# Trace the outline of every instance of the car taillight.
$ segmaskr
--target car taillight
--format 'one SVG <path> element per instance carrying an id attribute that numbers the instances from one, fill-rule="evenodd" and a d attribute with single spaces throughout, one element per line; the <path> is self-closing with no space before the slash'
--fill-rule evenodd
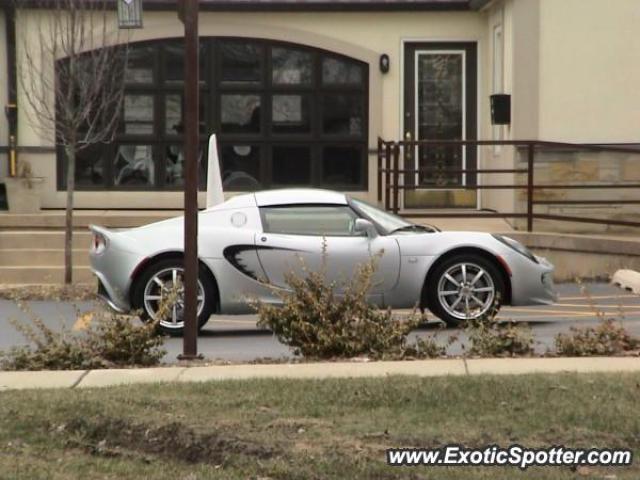
<path id="1" fill-rule="evenodd" d="M 101 234 L 94 232 L 93 237 L 92 249 L 95 254 L 101 254 L 106 250 L 107 246 L 107 241 L 105 237 Z"/>

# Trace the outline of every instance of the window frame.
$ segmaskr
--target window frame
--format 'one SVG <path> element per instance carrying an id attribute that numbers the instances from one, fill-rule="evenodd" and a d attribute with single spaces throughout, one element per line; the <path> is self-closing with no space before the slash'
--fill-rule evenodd
<path id="1" fill-rule="evenodd" d="M 268 223 L 266 217 L 267 210 L 285 210 L 289 208 L 326 208 L 341 209 L 350 213 L 354 221 L 359 218 L 363 217 L 349 204 L 334 204 L 312 203 L 293 203 L 291 204 L 270 205 L 258 207 L 261 222 L 262 232 L 266 234 L 277 235 L 283 235 L 299 237 L 320 237 L 353 238 L 359 238 L 366 237 L 366 233 L 362 232 L 354 232 L 354 234 L 346 234 L 342 235 L 321 233 L 302 233 L 280 232 L 267 230 Z"/>

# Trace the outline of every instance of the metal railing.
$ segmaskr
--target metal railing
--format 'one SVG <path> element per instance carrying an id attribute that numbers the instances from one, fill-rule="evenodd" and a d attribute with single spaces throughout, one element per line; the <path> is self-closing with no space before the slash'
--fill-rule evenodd
<path id="1" fill-rule="evenodd" d="M 460 189 L 477 191 L 482 190 L 526 190 L 525 208 L 523 212 L 504 212 L 479 210 L 458 212 L 453 211 L 441 212 L 421 212 L 406 211 L 402 213 L 418 218 L 526 218 L 527 231 L 532 231 L 535 219 L 585 223 L 630 227 L 640 227 L 640 222 L 627 220 L 566 215 L 536 212 L 534 206 L 539 205 L 551 205 L 555 206 L 570 205 L 640 205 L 640 197 L 636 199 L 620 198 L 594 199 L 535 199 L 535 192 L 539 190 L 626 189 L 640 189 L 640 178 L 630 182 L 566 183 L 536 183 L 536 152 L 545 150 L 603 152 L 636 154 L 640 163 L 640 146 L 633 144 L 578 144 L 557 142 L 522 140 L 410 141 L 385 141 L 379 137 L 377 156 L 378 165 L 377 180 L 378 201 L 384 204 L 384 208 L 395 213 L 400 213 L 400 192 L 411 190 L 443 190 Z M 525 152 L 526 160 L 521 168 L 455 168 L 451 169 L 421 168 L 408 169 L 401 166 L 401 152 L 415 152 L 417 148 L 442 147 L 478 148 L 484 146 L 510 146 Z M 519 184 L 486 184 L 476 181 L 471 185 L 421 185 L 407 180 L 409 174 L 414 176 L 427 173 L 450 174 L 473 174 L 477 176 L 488 174 L 517 174 L 526 175 L 526 182 Z"/>

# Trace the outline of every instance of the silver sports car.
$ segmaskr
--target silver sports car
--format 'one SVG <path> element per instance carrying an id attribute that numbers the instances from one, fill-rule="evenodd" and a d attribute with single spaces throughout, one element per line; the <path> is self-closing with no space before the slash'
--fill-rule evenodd
<path id="1" fill-rule="evenodd" d="M 553 285 L 553 266 L 544 259 L 534 255 L 521 244 L 504 236 L 473 232 L 445 232 L 412 223 L 362 201 L 337 192 L 311 189 L 284 189 L 239 195 L 199 213 L 199 255 L 198 310 L 200 327 L 204 325 L 212 314 L 240 314 L 252 312 L 250 301 L 279 302 L 273 288 L 287 288 L 285 279 L 287 272 L 301 270 L 303 261 L 308 269 L 318 268 L 325 261 L 328 278 L 344 286 L 360 263 L 368 261 L 372 255 L 379 255 L 376 281 L 370 293 L 370 302 L 394 308 L 425 307 L 451 326 L 485 314 L 499 298 L 501 304 L 516 305 L 550 304 L 556 300 Z M 92 225 L 93 241 L 90 255 L 92 268 L 98 278 L 100 295 L 118 312 L 141 310 L 145 318 L 159 319 L 162 330 L 171 334 L 181 334 L 183 326 L 180 291 L 183 272 L 183 218 L 179 217 L 136 228 L 116 231 Z M 159 318 L 160 303 L 173 291 L 173 305 Z"/>

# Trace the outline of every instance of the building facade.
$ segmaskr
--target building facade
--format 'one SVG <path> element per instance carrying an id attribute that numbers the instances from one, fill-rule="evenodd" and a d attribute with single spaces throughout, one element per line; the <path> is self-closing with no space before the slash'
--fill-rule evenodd
<path id="1" fill-rule="evenodd" d="M 201 107 L 202 159 L 206 158 L 206 135 L 218 134 L 225 193 L 291 186 L 311 186 L 341 190 L 375 202 L 377 196 L 377 139 L 505 140 L 522 139 L 585 143 L 637 143 L 640 130 L 640 3 L 635 0 L 460 0 L 224 1 L 202 0 L 200 17 L 201 53 Z M 76 205 L 80 208 L 162 209 L 182 207 L 182 131 L 183 27 L 177 17 L 175 1 L 144 0 L 144 26 L 129 35 L 130 53 L 122 118 L 114 142 L 85 151 L 78 160 Z M 34 123 L 17 81 L 22 47 L 27 49 L 37 16 L 48 12 L 28 2 L 16 12 L 11 1 L 6 1 L 0 17 L 0 68 L 0 98 L 17 105 L 17 123 L 12 127 L 7 117 L 0 117 L 0 177 L 6 176 L 9 134 L 16 133 L 19 158 L 30 162 L 35 173 L 45 178 L 42 193 L 43 208 L 64 208 L 64 157 Z M 514 175 L 488 176 L 481 180 L 472 175 L 419 176 L 416 180 L 423 187 L 402 197 L 404 208 L 478 208 L 513 211 L 520 199 L 514 190 L 467 190 L 464 186 L 477 181 L 514 183 Z M 405 151 L 402 163 L 409 168 L 514 168 L 520 158 L 514 147 L 487 146 Z M 492 125 L 489 98 L 494 92 L 511 95 L 511 119 L 508 125 Z M 550 156 L 548 171 L 570 175 L 587 167 Z M 622 159 L 619 176 L 639 174 L 637 159 Z M 54 68 L 55 59 L 42 59 Z M 430 186 L 448 187 L 430 191 Z"/>

